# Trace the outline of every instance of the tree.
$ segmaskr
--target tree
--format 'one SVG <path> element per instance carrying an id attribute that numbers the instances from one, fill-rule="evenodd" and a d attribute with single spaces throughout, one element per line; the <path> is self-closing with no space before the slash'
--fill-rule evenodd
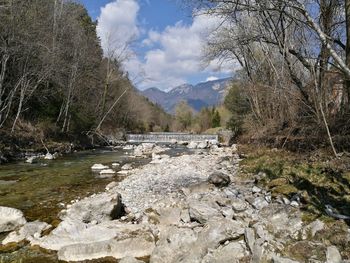
<path id="1" fill-rule="evenodd" d="M 175 117 L 177 123 L 178 123 L 180 131 L 187 131 L 190 127 L 192 123 L 193 119 L 193 109 L 188 105 L 186 101 L 182 101 L 176 106 L 175 111 Z"/>
<path id="2" fill-rule="evenodd" d="M 212 117 L 212 128 L 216 128 L 221 126 L 221 118 L 219 113 L 218 110 L 214 110 L 214 113 Z"/>

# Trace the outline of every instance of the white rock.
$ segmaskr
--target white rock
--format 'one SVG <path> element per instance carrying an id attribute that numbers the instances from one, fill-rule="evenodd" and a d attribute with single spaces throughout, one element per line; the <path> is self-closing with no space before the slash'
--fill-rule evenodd
<path id="1" fill-rule="evenodd" d="M 340 263 L 342 262 L 342 258 L 340 253 L 336 246 L 330 246 L 328 248 L 327 246 L 327 251 L 326 255 L 327 261 L 325 262 L 330 263 Z"/>
<path id="2" fill-rule="evenodd" d="M 127 145 L 123 147 L 123 150 L 130 150 L 134 149 L 134 146 L 132 145 Z"/>
<path id="3" fill-rule="evenodd" d="M 112 167 L 119 167 L 121 165 L 118 163 L 112 163 Z"/>
<path id="4" fill-rule="evenodd" d="M 297 207 L 295 208 L 299 207 L 299 203 L 297 201 L 293 201 L 289 204 L 293 207 Z"/>
<path id="5" fill-rule="evenodd" d="M 114 170 L 110 169 L 106 169 L 99 172 L 101 173 L 98 174 L 103 175 L 114 175 L 116 172 Z"/>
<path id="6" fill-rule="evenodd" d="M 105 188 L 107 191 L 111 189 L 112 189 L 118 185 L 118 183 L 116 182 L 112 182 L 108 184 Z"/>
<path id="7" fill-rule="evenodd" d="M 41 232 L 48 229 L 52 226 L 44 222 L 34 221 L 36 222 L 31 222 L 26 224 L 19 229 L 18 231 L 14 231 L 9 234 L 2 242 L 3 245 L 13 242 L 17 243 L 24 240 L 32 241 L 34 239 L 40 238 Z"/>
<path id="8" fill-rule="evenodd" d="M 38 157 L 36 156 L 30 156 L 32 157 L 28 157 L 26 160 L 26 163 L 28 163 L 32 164 L 36 162 Z"/>
<path id="9" fill-rule="evenodd" d="M 96 171 L 108 169 L 110 167 L 100 164 L 95 164 L 90 168 L 94 171 Z"/>
<path id="10" fill-rule="evenodd" d="M 128 163 L 124 165 L 120 168 L 123 170 L 129 170 L 133 169 L 132 165 Z"/>
<path id="11" fill-rule="evenodd" d="M 187 146 L 187 148 L 192 149 L 196 149 L 198 147 L 198 143 L 193 141 L 191 141 Z"/>
<path id="12" fill-rule="evenodd" d="M 20 210 L 13 208 L 6 207 L 0 206 L 0 233 L 4 232 L 8 232 L 13 230 L 20 226 L 24 225 L 26 223 L 26 219 L 25 219 L 23 214 Z"/>
<path id="13" fill-rule="evenodd" d="M 203 142 L 198 143 L 197 148 L 200 149 L 204 149 L 208 148 L 208 141 L 201 141 Z"/>
<path id="14" fill-rule="evenodd" d="M 123 237 L 122 236 L 120 240 L 116 239 L 112 239 L 104 241 L 99 242 L 87 243 L 82 243 L 66 246 L 62 248 L 58 251 L 58 256 L 59 260 L 70 261 L 81 261 L 97 259 L 107 257 L 112 257 L 117 259 L 121 259 L 126 257 L 145 258 L 150 256 L 155 246 L 153 235 L 144 233 L 146 234 L 139 234 L 135 236 Z"/>
<path id="15" fill-rule="evenodd" d="M 269 203 L 262 197 L 258 197 L 256 198 L 255 198 L 252 204 L 254 208 L 255 208 L 259 210 L 260 210 L 265 207 L 269 205 Z"/>
<path id="16" fill-rule="evenodd" d="M 45 160 L 54 160 L 55 158 L 56 157 L 52 154 L 48 152 L 44 157 Z"/>
<path id="17" fill-rule="evenodd" d="M 263 190 L 262 189 L 256 186 L 253 186 L 252 191 L 254 193 L 259 193 Z"/>

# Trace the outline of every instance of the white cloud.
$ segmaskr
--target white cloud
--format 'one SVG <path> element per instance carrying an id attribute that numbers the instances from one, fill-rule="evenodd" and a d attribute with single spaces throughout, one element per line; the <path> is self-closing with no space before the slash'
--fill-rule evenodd
<path id="1" fill-rule="evenodd" d="M 106 56 L 116 49 L 118 55 L 127 45 L 129 40 L 135 37 L 138 38 L 138 44 L 141 49 L 136 49 L 134 54 L 129 46 L 125 51 L 129 54 L 133 54 L 124 64 L 125 68 L 129 73 L 132 80 L 136 80 L 136 85 L 142 89 L 154 86 L 164 90 L 168 89 L 187 82 L 190 77 L 205 73 L 205 75 L 214 77 L 222 73 L 230 73 L 233 68 L 231 64 L 220 65 L 219 61 L 214 61 L 205 66 L 202 62 L 204 43 L 210 32 L 216 28 L 222 20 L 218 18 L 203 15 L 194 17 L 192 23 L 188 25 L 180 21 L 173 25 L 167 27 L 162 31 L 158 31 L 150 29 L 147 33 L 138 25 L 138 15 L 140 7 L 137 0 L 116 0 L 101 8 L 101 13 L 98 19 L 97 33 L 101 39 L 101 43 Z M 144 56 L 138 57 L 134 55 L 142 50 Z M 140 37 L 146 35 L 145 39 L 140 39 Z"/>
<path id="2" fill-rule="evenodd" d="M 219 61 L 214 61 L 205 66 L 202 64 L 204 45 L 205 41 L 209 34 L 218 26 L 221 21 L 219 18 L 204 16 L 199 16 L 194 18 L 192 24 L 186 26 L 182 21 L 178 22 L 173 26 L 168 26 L 163 32 L 149 31 L 148 36 L 142 43 L 148 47 L 157 46 L 157 49 L 152 49 L 147 52 L 144 58 L 144 66 L 145 72 L 149 79 L 143 82 L 140 87 L 145 88 L 153 86 L 163 89 L 167 89 L 174 86 L 185 83 L 186 79 L 202 72 L 206 72 L 211 75 L 217 72 L 221 72 L 229 73 L 228 69 L 233 70 L 227 65 L 220 65 Z"/>
<path id="3" fill-rule="evenodd" d="M 98 18 L 97 33 L 101 40 L 101 44 L 104 51 L 105 55 L 111 55 L 111 53 L 116 53 L 115 56 L 120 56 L 124 52 L 127 45 L 131 40 L 137 38 L 140 34 L 140 30 L 137 24 L 137 18 L 138 12 L 140 8 L 136 0 L 117 0 L 107 4 L 101 8 L 101 13 Z"/>
<path id="4" fill-rule="evenodd" d="M 207 81 L 213 81 L 218 80 L 218 77 L 213 76 L 209 76 L 206 80 Z"/>

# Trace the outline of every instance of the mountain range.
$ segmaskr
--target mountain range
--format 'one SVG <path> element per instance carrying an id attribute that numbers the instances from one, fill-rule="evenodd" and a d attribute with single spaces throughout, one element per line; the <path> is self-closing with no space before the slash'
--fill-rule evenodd
<path id="1" fill-rule="evenodd" d="M 175 108 L 178 103 L 182 101 L 186 101 L 195 111 L 200 111 L 203 107 L 215 106 L 219 105 L 223 100 L 228 89 L 229 84 L 232 79 L 229 78 L 222 79 L 204 82 L 197 84 L 198 85 L 185 84 L 175 87 L 167 92 L 161 90 L 157 88 L 150 88 L 140 92 L 151 101 L 161 106 L 166 112 L 171 113 L 175 113 Z"/>

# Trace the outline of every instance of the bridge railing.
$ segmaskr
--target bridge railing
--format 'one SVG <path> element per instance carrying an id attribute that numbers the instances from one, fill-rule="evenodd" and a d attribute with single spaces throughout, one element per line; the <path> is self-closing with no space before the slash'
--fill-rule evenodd
<path id="1" fill-rule="evenodd" d="M 175 141 L 188 141 L 188 142 L 192 141 L 201 142 L 199 141 L 219 140 L 218 135 L 201 134 L 197 134 L 175 133 L 151 133 L 149 134 L 127 134 L 126 138 L 128 142 L 160 142 L 169 143 Z"/>

